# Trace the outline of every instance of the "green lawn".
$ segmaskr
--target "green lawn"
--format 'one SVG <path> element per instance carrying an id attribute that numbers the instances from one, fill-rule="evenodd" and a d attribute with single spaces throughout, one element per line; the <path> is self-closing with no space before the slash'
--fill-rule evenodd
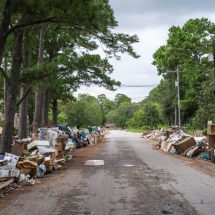
<path id="1" fill-rule="evenodd" d="M 130 128 L 126 129 L 126 131 L 131 132 L 139 133 L 143 133 L 143 129 L 139 128 L 137 129 L 133 128 Z"/>

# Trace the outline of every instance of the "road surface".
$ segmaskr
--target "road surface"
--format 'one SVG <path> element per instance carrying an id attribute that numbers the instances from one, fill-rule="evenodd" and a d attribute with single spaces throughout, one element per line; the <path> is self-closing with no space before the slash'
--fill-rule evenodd
<path id="1" fill-rule="evenodd" d="M 30 187 L 12 192 L 5 198 L 0 200 L 0 214 L 9 215 L 81 215 L 87 214 L 102 215 L 146 215 L 168 214 L 193 215 L 197 214 L 210 215 L 215 214 L 215 178 L 208 174 L 189 165 L 189 161 L 170 156 L 152 148 L 152 144 L 149 140 L 141 139 L 139 134 L 122 131 L 110 131 L 106 138 L 106 143 L 102 143 L 95 146 L 82 149 L 75 152 L 74 159 L 67 165 L 64 170 L 58 173 L 49 175 L 45 178 L 41 180 L 41 184 L 37 184 Z M 105 165 L 85 165 L 86 160 L 88 163 L 103 164 Z M 93 161 L 97 159 L 99 163 Z"/>

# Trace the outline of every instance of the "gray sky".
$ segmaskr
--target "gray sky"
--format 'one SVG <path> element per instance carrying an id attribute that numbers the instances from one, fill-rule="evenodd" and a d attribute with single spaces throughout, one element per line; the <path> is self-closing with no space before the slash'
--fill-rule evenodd
<path id="1" fill-rule="evenodd" d="M 215 23 L 215 1 L 211 0 L 110 0 L 110 3 L 115 13 L 116 18 L 119 22 L 119 26 L 116 30 L 123 33 L 136 34 L 140 37 L 140 42 L 135 47 L 136 52 L 142 56 L 138 59 L 134 59 L 127 55 L 123 55 L 120 61 L 114 60 L 109 61 L 114 67 L 114 71 L 111 76 L 125 85 L 155 85 L 159 83 L 161 77 L 157 76 L 156 68 L 151 64 L 153 59 L 152 55 L 161 45 L 165 44 L 168 34 L 168 29 L 173 25 L 178 25 L 182 26 L 188 19 L 206 17 Z M 96 87 L 89 87 L 91 88 L 82 87 L 76 94 L 76 95 L 80 93 L 88 93 L 95 96 L 103 93 L 112 100 L 117 93 L 123 93 L 131 97 L 133 101 L 137 102 L 144 99 L 152 88 L 125 88 L 123 87 L 114 92 L 108 91 L 102 88 Z"/>

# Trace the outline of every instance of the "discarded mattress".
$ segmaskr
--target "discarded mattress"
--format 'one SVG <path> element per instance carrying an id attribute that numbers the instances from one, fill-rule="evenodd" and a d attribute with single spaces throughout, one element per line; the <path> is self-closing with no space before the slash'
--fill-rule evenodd
<path id="1" fill-rule="evenodd" d="M 49 141 L 45 140 L 36 140 L 32 142 L 27 145 L 27 149 L 29 150 L 33 150 L 34 149 L 38 147 L 36 146 L 49 146 L 50 145 Z"/>
<path id="2" fill-rule="evenodd" d="M 51 153 L 55 153 L 56 150 L 52 147 L 44 146 L 37 146 L 37 150 L 38 149 L 40 154 L 43 155 Z"/>

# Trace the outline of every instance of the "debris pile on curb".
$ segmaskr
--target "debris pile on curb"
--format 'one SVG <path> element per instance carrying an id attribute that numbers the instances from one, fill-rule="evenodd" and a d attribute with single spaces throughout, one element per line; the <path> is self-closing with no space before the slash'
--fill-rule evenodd
<path id="1" fill-rule="evenodd" d="M 207 139 L 205 136 L 199 137 L 194 137 L 186 133 L 182 130 L 176 127 L 172 127 L 172 128 L 165 129 L 155 130 L 148 134 L 142 137 L 147 138 L 155 140 L 155 139 L 159 141 L 157 145 L 157 147 L 166 152 L 168 152 L 174 154 L 181 154 L 188 157 L 193 158 L 197 157 L 202 154 L 206 152 L 208 148 Z"/>
<path id="2" fill-rule="evenodd" d="M 72 159 L 72 153 L 74 148 L 79 148 L 84 147 L 95 144 L 104 137 L 104 129 L 97 127 L 88 127 L 88 129 L 80 130 L 74 128 L 72 129 L 63 125 L 59 125 L 59 127 L 49 128 L 42 128 L 38 129 L 38 133 L 32 135 L 32 137 L 27 138 L 20 140 L 16 139 L 13 143 L 11 153 L 5 153 L 4 155 L 0 155 L 0 196 L 4 197 L 6 192 L 12 189 L 16 185 L 17 188 L 20 185 L 30 185 L 36 183 L 36 179 L 44 177 L 48 173 L 57 170 L 61 169 L 63 164 L 67 161 Z"/>

